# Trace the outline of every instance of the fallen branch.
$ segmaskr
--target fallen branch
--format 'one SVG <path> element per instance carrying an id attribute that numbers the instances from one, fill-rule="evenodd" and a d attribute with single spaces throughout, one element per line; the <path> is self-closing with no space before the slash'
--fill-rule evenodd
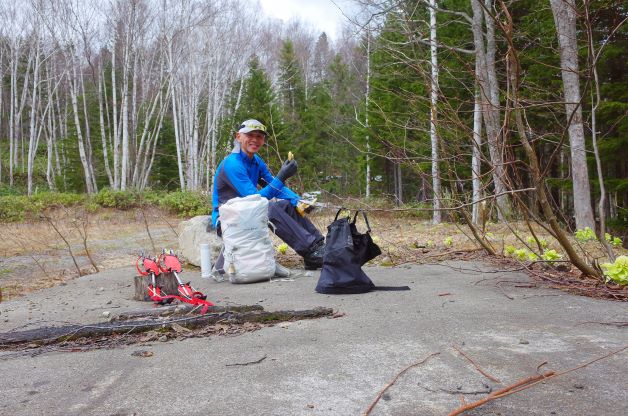
<path id="1" fill-rule="evenodd" d="M 176 305 L 172 305 L 156 307 L 149 309 L 137 311 L 124 312 L 117 315 L 111 320 L 116 320 L 120 321 L 134 319 L 152 317 L 159 317 L 170 316 L 185 315 L 194 311 L 200 314 L 200 309 L 192 305 L 186 304 L 180 304 Z M 264 309 L 262 305 L 243 305 L 239 306 L 213 306 L 208 308 L 207 313 L 233 312 L 241 312 L 260 311 Z"/>
<path id="2" fill-rule="evenodd" d="M 334 311 L 330 308 L 318 307 L 310 310 L 292 310 L 268 312 L 264 311 L 234 312 L 230 311 L 219 313 L 213 313 L 176 319 L 154 319 L 121 323 L 109 323 L 86 325 L 74 325 L 58 327 L 46 327 L 17 332 L 0 333 L 0 349 L 24 344 L 33 343 L 39 346 L 84 337 L 95 337 L 134 332 L 143 332 L 162 328 L 175 323 L 191 329 L 223 322 L 239 324 L 247 322 L 268 323 L 305 319 L 312 319 L 332 315 Z"/>
<path id="3" fill-rule="evenodd" d="M 449 413 L 449 416 L 456 416 L 466 411 L 480 406 L 490 401 L 505 397 L 512 394 L 519 392 L 534 386 L 544 381 L 576 371 L 596 362 L 610 357 L 628 349 L 628 345 L 621 348 L 572 368 L 558 372 L 551 371 L 541 375 L 531 376 L 517 382 L 500 390 L 493 392 L 486 397 L 477 401 L 458 408 Z M 538 368 L 545 364 L 543 362 Z"/>
<path id="4" fill-rule="evenodd" d="M 497 383 L 501 383 L 501 381 L 485 372 L 478 364 L 465 353 L 462 350 L 455 346 L 452 346 L 453 350 L 454 349 L 470 362 L 482 375 L 491 380 Z"/>
<path id="5" fill-rule="evenodd" d="M 400 372 L 381 390 L 377 396 L 364 413 L 363 416 L 368 416 L 378 402 L 386 391 L 395 383 L 398 378 L 411 368 L 415 367 L 424 363 L 429 359 L 435 356 L 440 354 L 440 352 L 436 352 L 431 354 L 424 359 L 405 368 Z"/>

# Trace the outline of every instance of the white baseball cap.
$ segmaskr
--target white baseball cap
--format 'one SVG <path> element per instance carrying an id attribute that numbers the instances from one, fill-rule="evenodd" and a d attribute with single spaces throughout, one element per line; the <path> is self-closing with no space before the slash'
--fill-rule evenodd
<path id="1" fill-rule="evenodd" d="M 238 133 L 248 133 L 254 131 L 259 131 L 265 134 L 266 135 L 268 135 L 266 128 L 267 127 L 260 122 L 260 121 L 254 119 L 251 119 L 244 121 L 239 127 Z"/>

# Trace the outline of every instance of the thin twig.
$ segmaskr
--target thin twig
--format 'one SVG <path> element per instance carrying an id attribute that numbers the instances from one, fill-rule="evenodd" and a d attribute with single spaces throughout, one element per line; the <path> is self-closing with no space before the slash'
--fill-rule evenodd
<path id="1" fill-rule="evenodd" d="M 146 216 L 143 206 L 142 205 L 139 209 L 142 215 L 143 220 L 146 231 L 150 240 L 153 251 L 154 252 L 158 251 L 157 250 L 154 241 L 150 232 L 149 225 Z"/>
<path id="2" fill-rule="evenodd" d="M 506 297 L 510 300 L 514 300 L 514 297 L 511 296 L 507 294 L 503 288 L 502 288 L 500 283 L 498 282 L 496 285 L 496 286 L 502 293 Z"/>
<path id="3" fill-rule="evenodd" d="M 405 368 L 400 372 L 382 389 L 374 400 L 363 414 L 363 416 L 368 416 L 373 409 L 386 391 L 396 382 L 396 380 L 408 370 L 424 363 L 429 359 L 435 356 L 440 354 L 440 352 L 436 352 L 431 354 L 424 359 L 409 366 Z"/>
<path id="4" fill-rule="evenodd" d="M 624 327 L 628 326 L 628 322 L 615 321 L 613 322 L 605 322 L 589 321 L 585 321 L 587 322 L 582 322 L 576 325 L 593 324 L 595 324 L 613 326 L 620 327 Z"/>
<path id="5" fill-rule="evenodd" d="M 50 217 L 44 215 L 43 217 L 51 226 L 54 230 L 61 238 L 64 242 L 65 243 L 70 255 L 77 270 L 79 276 L 82 276 L 82 273 L 75 256 L 72 250 L 71 246 L 69 242 L 57 227 L 54 223 Z"/>
<path id="6" fill-rule="evenodd" d="M 470 362 L 482 375 L 491 380 L 497 383 L 501 383 L 501 381 L 485 372 L 480 366 L 463 351 L 459 348 L 454 345 L 454 346 L 451 347 L 454 349 Z"/>
<path id="7" fill-rule="evenodd" d="M 460 407 L 452 411 L 448 416 L 455 416 L 472 409 L 480 406 L 499 397 L 504 397 L 512 392 L 512 390 L 522 386 L 526 386 L 532 383 L 544 380 L 554 374 L 554 372 L 548 372 L 547 374 L 541 375 L 530 376 L 502 389 L 498 390 L 479 400 Z"/>
<path id="8" fill-rule="evenodd" d="M 226 364 L 225 366 L 227 367 L 236 366 L 245 366 L 254 364 L 258 364 L 265 360 L 267 357 L 265 354 L 264 356 L 257 360 L 249 362 L 241 363 Z"/>
<path id="9" fill-rule="evenodd" d="M 480 406 L 490 401 L 510 395 L 527 389 L 549 379 L 567 374 L 574 371 L 581 369 L 600 360 L 608 358 L 625 350 L 628 349 L 628 345 L 602 356 L 594 359 L 572 368 L 558 372 L 548 372 L 542 375 L 531 376 L 521 380 L 503 389 L 494 392 L 482 399 L 462 407 L 460 407 L 452 411 L 448 416 L 456 416 L 466 411 Z M 537 369 L 541 367 L 544 363 L 543 362 Z"/>

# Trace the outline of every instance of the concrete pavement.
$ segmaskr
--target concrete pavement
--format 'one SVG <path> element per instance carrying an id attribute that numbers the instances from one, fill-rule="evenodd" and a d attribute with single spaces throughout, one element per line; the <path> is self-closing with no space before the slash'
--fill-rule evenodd
<path id="1" fill-rule="evenodd" d="M 0 351 L 0 415 L 361 415 L 381 390 L 400 370 L 437 352 L 441 353 L 403 374 L 376 405 L 371 415 L 443 415 L 460 405 L 460 395 L 468 402 L 479 399 L 488 388 L 497 389 L 535 373 L 538 365 L 546 361 L 542 371 L 567 369 L 628 345 L 628 329 L 585 322 L 628 321 L 628 304 L 575 296 L 557 290 L 501 284 L 510 299 L 491 280 L 530 281 L 524 274 L 498 271 L 483 263 L 453 263 L 449 264 L 365 269 L 376 285 L 409 285 L 410 292 L 375 292 L 359 295 L 323 295 L 313 292 L 318 275 L 279 282 L 239 285 L 202 280 L 198 271 L 185 271 L 183 275 L 218 304 L 260 304 L 267 310 L 331 307 L 345 314 L 341 317 L 283 323 L 233 337 L 219 336 L 163 342 L 78 353 L 50 353 L 29 357 Z M 628 415 L 626 392 L 628 381 L 628 349 L 622 353 L 467 413 L 473 415 Z M 103 322 L 103 311 L 114 313 L 145 308 L 149 305 L 133 301 L 132 268 L 125 268 L 83 277 L 72 282 L 0 304 L 0 332 L 54 324 Z M 502 384 L 488 380 L 452 348 L 455 344 Z M 153 357 L 131 355 L 136 350 L 151 350 Z M 252 362 L 267 357 L 258 364 L 231 367 L 227 364 Z"/>

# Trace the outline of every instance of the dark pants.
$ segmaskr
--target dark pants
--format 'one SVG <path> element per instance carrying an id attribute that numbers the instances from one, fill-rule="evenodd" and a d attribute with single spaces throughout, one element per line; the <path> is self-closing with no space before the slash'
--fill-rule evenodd
<path id="1" fill-rule="evenodd" d="M 275 233 L 275 234 L 300 255 L 304 256 L 314 244 L 324 239 L 319 230 L 312 224 L 310 220 L 300 215 L 288 200 L 276 200 L 269 203 L 268 211 L 269 221 L 274 225 L 270 227 Z M 221 251 L 220 255 L 216 261 L 215 266 L 216 270 L 222 270 L 224 266 L 224 259 Z M 219 224 L 218 235 L 221 236 Z"/>
<path id="2" fill-rule="evenodd" d="M 278 200 L 270 202 L 268 212 L 269 216 L 269 220 L 274 226 L 275 234 L 300 255 L 305 255 L 314 244 L 324 239 L 324 238 L 317 228 L 312 224 L 310 220 L 300 215 L 288 200 Z"/>

